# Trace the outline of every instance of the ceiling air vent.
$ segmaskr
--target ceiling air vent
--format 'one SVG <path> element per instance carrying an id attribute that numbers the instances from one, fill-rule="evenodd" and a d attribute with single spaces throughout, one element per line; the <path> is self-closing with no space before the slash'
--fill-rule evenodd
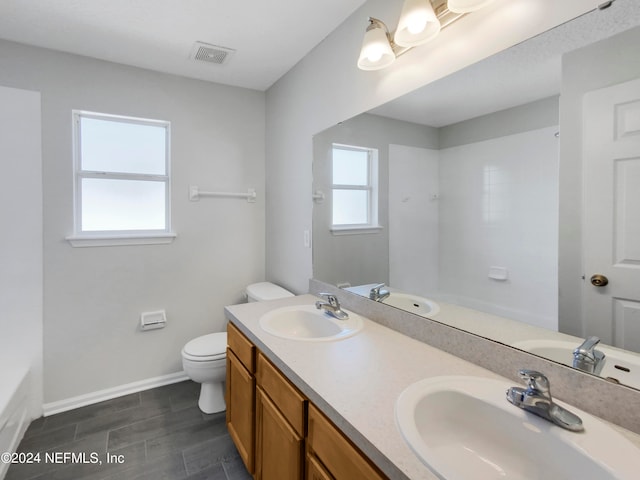
<path id="1" fill-rule="evenodd" d="M 227 63 L 230 57 L 235 53 L 234 49 L 198 42 L 196 42 L 191 53 L 191 57 L 195 60 L 216 64 L 223 64 Z"/>

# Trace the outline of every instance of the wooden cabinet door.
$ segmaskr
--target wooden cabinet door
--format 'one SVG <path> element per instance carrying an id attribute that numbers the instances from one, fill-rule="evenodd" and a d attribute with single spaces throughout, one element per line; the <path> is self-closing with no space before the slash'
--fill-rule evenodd
<path id="1" fill-rule="evenodd" d="M 232 351 L 228 348 L 227 356 L 226 400 L 227 404 L 226 420 L 229 434 L 234 442 L 245 465 L 250 473 L 254 473 L 255 409 L 255 379 L 244 367 Z"/>
<path id="2" fill-rule="evenodd" d="M 257 366 L 255 375 L 257 384 L 262 390 L 265 395 L 276 405 L 281 414 L 285 417 L 287 421 L 300 437 L 304 437 L 305 433 L 305 411 L 306 399 L 286 378 L 277 368 L 266 359 L 262 353 L 257 354 Z"/>
<path id="3" fill-rule="evenodd" d="M 306 461 L 306 480 L 333 480 L 333 477 L 329 474 L 315 457 L 307 454 Z"/>
<path id="4" fill-rule="evenodd" d="M 308 433 L 307 438 L 308 453 L 318 458 L 335 479 L 340 480 L 383 480 L 387 478 L 345 437 L 343 433 L 328 420 L 313 404 L 309 404 L 308 419 Z"/>
<path id="5" fill-rule="evenodd" d="M 257 387 L 256 400 L 256 480 L 301 480 L 303 476 L 304 440 L 299 436 L 272 402 L 261 389 Z"/>

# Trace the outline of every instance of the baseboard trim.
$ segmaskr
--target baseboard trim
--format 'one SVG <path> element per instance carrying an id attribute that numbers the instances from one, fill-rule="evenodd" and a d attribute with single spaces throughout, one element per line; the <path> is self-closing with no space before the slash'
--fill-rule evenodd
<path id="1" fill-rule="evenodd" d="M 49 403 L 43 404 L 43 413 L 45 417 L 104 401 L 129 394 L 184 381 L 189 379 L 185 372 L 181 371 L 175 373 L 143 380 L 122 385 L 66 399 Z"/>
<path id="2" fill-rule="evenodd" d="M 15 453 L 31 421 L 29 409 L 30 403 L 31 374 L 26 368 L 22 370 L 18 368 L 10 373 L 3 372 L 3 381 L 6 383 L 4 393 L 11 393 L 8 398 L 0 398 L 0 452 Z M 4 479 L 10 465 L 10 462 L 0 460 L 0 479 Z M 15 385 L 15 389 L 9 389 Z"/>

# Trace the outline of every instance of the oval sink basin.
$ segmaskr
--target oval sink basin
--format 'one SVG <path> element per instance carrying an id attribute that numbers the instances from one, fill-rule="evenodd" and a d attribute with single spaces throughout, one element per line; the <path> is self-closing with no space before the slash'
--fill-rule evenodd
<path id="1" fill-rule="evenodd" d="M 640 388 L 640 355 L 613 349 L 599 344 L 595 348 L 606 355 L 601 365 L 601 369 L 598 374 L 602 377 L 635 388 Z M 514 347 L 569 366 L 573 366 L 573 351 L 581 343 L 580 339 L 575 343 L 562 340 L 529 340 L 513 343 Z"/>
<path id="2" fill-rule="evenodd" d="M 431 300 L 420 296 L 409 294 L 396 292 L 392 292 L 389 296 L 382 301 L 382 303 L 425 317 L 430 317 L 436 315 L 440 310 L 438 304 Z"/>
<path id="3" fill-rule="evenodd" d="M 267 332 L 278 337 L 296 340 L 311 341 L 332 341 L 347 338 L 356 334 L 363 328 L 364 323 L 360 316 L 352 312 L 348 312 L 349 318 L 345 320 L 336 319 L 322 310 L 317 309 L 314 305 L 301 305 L 278 308 L 265 314 L 259 319 L 259 326 Z"/>
<path id="4" fill-rule="evenodd" d="M 431 378 L 414 383 L 401 393 L 396 403 L 396 420 L 403 437 L 419 459 L 441 478 L 449 480 L 488 479 L 567 479 L 595 480 L 612 479 L 629 480 L 636 479 L 640 470 L 640 450 L 620 434 L 593 416 L 558 401 L 557 403 L 581 417 L 585 430 L 579 433 L 568 431 L 509 403 L 505 397 L 506 389 L 517 384 L 493 379 L 451 376 Z"/>

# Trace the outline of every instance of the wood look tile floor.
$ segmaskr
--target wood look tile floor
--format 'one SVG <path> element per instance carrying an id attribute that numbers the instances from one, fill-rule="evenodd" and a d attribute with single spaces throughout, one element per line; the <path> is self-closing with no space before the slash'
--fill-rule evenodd
<path id="1" fill-rule="evenodd" d="M 197 407 L 199 384 L 189 381 L 179 383 L 137 393 L 35 420 L 28 429 L 18 451 L 27 454 L 40 454 L 40 463 L 12 464 L 4 480 L 161 480 L 247 480 L 251 478 L 240 458 L 226 428 L 224 412 L 210 415 L 203 414 Z M 111 462 L 107 463 L 107 454 Z"/>

